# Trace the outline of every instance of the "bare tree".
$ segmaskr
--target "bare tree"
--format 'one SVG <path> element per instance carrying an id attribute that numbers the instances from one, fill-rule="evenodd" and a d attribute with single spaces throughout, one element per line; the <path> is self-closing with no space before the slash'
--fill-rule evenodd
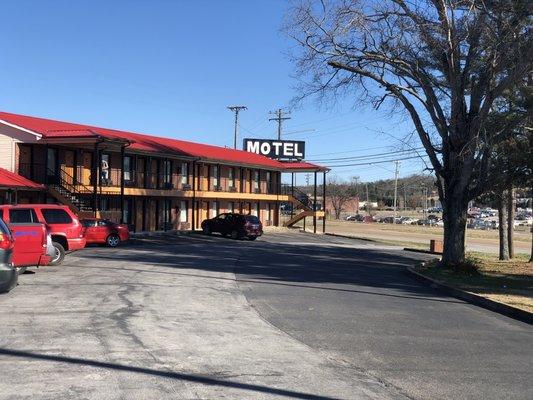
<path id="1" fill-rule="evenodd" d="M 354 184 L 357 181 L 353 179 L 348 183 L 343 181 L 336 177 L 332 177 L 328 182 L 327 187 L 327 195 L 331 203 L 331 207 L 333 208 L 334 214 L 335 219 L 339 219 L 341 214 L 344 210 L 345 205 L 351 200 L 355 198 L 356 194 L 356 188 Z"/>
<path id="2" fill-rule="evenodd" d="M 487 123 L 494 101 L 532 69 L 533 49 L 531 26 L 531 1 L 522 0 L 299 0 L 291 8 L 285 30 L 298 44 L 292 55 L 298 69 L 301 98 L 317 93 L 326 97 L 353 94 L 358 100 L 369 101 L 377 108 L 387 102 L 404 110 L 411 119 L 436 175 L 439 196 L 443 205 L 445 226 L 443 263 L 452 267 L 464 262 L 465 244 L 465 230 L 468 202 L 484 191 L 492 146 L 497 138 L 487 133 Z"/>

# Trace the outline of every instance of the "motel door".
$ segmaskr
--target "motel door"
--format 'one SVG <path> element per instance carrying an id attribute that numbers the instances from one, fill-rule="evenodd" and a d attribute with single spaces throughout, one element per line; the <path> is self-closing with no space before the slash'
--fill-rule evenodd
<path id="1" fill-rule="evenodd" d="M 84 152 L 83 155 L 83 159 L 82 180 L 82 184 L 87 186 L 91 185 L 91 180 L 92 158 L 92 153 Z"/>
<path id="2" fill-rule="evenodd" d="M 74 172 L 75 174 L 74 165 L 74 151 L 70 150 L 65 150 L 64 157 L 64 173 L 65 171 L 64 178 L 68 184 L 73 184 L 74 182 Z"/>
<path id="3" fill-rule="evenodd" d="M 198 227 L 200 227 L 202 221 L 208 218 L 208 202 L 203 201 L 199 204 L 201 204 L 201 206 L 197 208 L 197 217 L 198 215 L 197 221 Z"/>
<path id="4" fill-rule="evenodd" d="M 28 146 L 20 145 L 19 148 L 19 173 L 24 176 L 31 179 L 32 178 L 31 173 L 31 148 Z"/>

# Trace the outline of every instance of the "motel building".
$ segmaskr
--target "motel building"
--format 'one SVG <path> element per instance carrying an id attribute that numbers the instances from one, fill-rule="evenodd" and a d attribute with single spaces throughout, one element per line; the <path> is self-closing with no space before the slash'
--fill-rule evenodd
<path id="1" fill-rule="evenodd" d="M 325 230 L 324 212 L 317 209 L 317 176 L 325 181 L 327 169 L 298 159 L 281 161 L 278 154 L 273 158 L 253 152 L 260 149 L 278 152 L 285 149 L 299 155 L 301 151 L 298 144 L 248 144 L 249 151 L 238 150 L 180 140 L 8 113 L 0 111 L 0 203 L 17 204 L 44 202 L 65 204 L 81 217 L 98 217 L 129 224 L 132 231 L 137 232 L 199 229 L 202 221 L 225 212 L 236 212 L 258 216 L 265 226 L 280 226 L 280 204 L 292 202 L 295 213 L 285 225 L 289 226 L 307 217 L 311 218 L 315 233 L 320 220 Z M 291 174 L 294 183 L 296 173 L 314 173 L 315 194 L 306 200 L 295 193 L 294 185 L 282 185 L 282 173 Z"/>

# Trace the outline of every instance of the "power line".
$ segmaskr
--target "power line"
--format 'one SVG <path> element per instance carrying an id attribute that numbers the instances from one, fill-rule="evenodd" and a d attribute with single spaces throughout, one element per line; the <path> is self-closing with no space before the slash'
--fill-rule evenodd
<path id="1" fill-rule="evenodd" d="M 311 155 L 309 156 L 311 157 L 327 155 L 343 154 L 359 152 L 370 150 L 381 149 L 385 148 L 382 146 L 378 146 L 376 147 L 364 148 L 355 150 L 351 150 L 335 152 L 323 153 L 319 153 Z"/>
<path id="2" fill-rule="evenodd" d="M 413 153 L 423 149 L 424 147 L 410 150 L 402 150 L 390 152 L 359 156 L 351 157 L 326 158 L 322 159 L 310 159 L 307 161 L 318 162 L 324 162 L 347 161 L 354 161 L 366 159 L 379 157 L 391 155 L 405 155 L 408 153 Z"/>
<path id="3" fill-rule="evenodd" d="M 427 156 L 411 156 L 413 157 L 408 157 L 397 159 L 390 159 L 378 161 L 374 161 L 361 163 L 348 164 L 332 165 L 328 165 L 326 166 L 330 168 L 343 167 L 357 166 L 366 165 L 371 165 L 384 163 L 388 163 L 394 161 L 401 161 L 413 159 L 421 159 Z"/>
<path id="4" fill-rule="evenodd" d="M 278 140 L 281 140 L 282 126 L 283 121 L 291 119 L 291 117 L 286 116 L 291 114 L 289 113 L 291 112 L 284 112 L 281 108 L 273 112 L 270 112 L 271 115 L 275 115 L 277 116 L 273 118 L 269 118 L 269 121 L 277 121 L 278 125 Z"/>

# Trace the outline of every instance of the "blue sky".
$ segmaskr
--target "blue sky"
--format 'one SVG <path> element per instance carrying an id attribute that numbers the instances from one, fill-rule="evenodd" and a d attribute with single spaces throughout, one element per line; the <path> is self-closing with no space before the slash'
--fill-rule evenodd
<path id="1" fill-rule="evenodd" d="M 225 106 L 236 104 L 248 105 L 248 110 L 241 113 L 241 137 L 275 137 L 276 124 L 268 121 L 268 111 L 287 107 L 294 96 L 293 68 L 286 54 L 292 43 L 279 31 L 288 4 L 282 0 L 234 1 L 121 0 L 107 1 L 39 1 L 11 0 L 2 2 L 2 23 L 0 27 L 0 109 L 6 111 L 228 146 L 233 144 L 233 117 Z M 409 133 L 410 127 L 401 117 L 359 107 L 354 110 L 349 98 L 332 108 L 320 107 L 311 99 L 290 114 L 292 118 L 285 125 L 286 138 L 306 140 L 307 159 L 360 156 L 393 151 L 401 144 L 396 138 Z M 363 181 L 393 177 L 393 162 L 385 164 L 335 168 L 333 173 L 344 179 L 356 175 Z M 402 163 L 401 176 L 420 171 L 424 165 L 418 160 L 407 160 Z"/>

